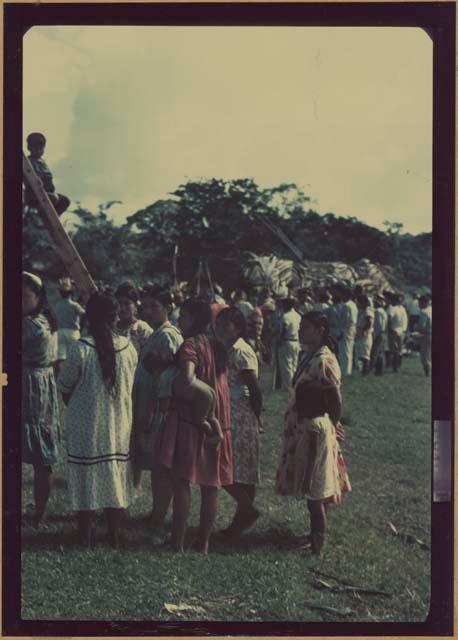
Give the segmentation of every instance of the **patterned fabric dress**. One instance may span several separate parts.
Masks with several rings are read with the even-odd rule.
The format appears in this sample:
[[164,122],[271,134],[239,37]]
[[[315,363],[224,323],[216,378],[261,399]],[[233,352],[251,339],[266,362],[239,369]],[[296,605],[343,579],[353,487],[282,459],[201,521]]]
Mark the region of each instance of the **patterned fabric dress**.
[[[155,418],[158,412],[158,386],[161,373],[174,362],[177,353],[183,341],[180,331],[168,321],[152,333],[144,345],[140,354],[138,365],[136,370],[132,396],[133,402],[133,432],[138,435],[134,448],[135,466],[140,469],[150,470],[154,467],[153,456]],[[154,372],[150,373],[143,364],[147,356],[154,364]]]
[[[327,414],[311,419],[305,418],[299,419],[296,404],[296,391],[301,382],[318,382],[325,387],[339,387],[341,379],[340,369],[336,358],[327,346],[323,346],[318,351],[305,357],[299,366],[295,379],[291,398],[286,413],[282,452],[277,475],[277,492],[281,495],[291,495],[316,500],[339,499],[342,490],[339,475],[339,464],[340,450],[336,437],[334,425]],[[305,475],[310,454],[310,442],[312,433],[316,434],[318,442],[317,454],[311,480],[309,493],[305,488]]]
[[136,350],[125,337],[114,336],[114,344],[116,355],[116,378],[117,392],[114,397],[109,393],[104,382],[94,339],[86,335],[71,347],[58,382],[59,389],[65,394],[71,394],[65,418],[67,453],[67,480],[69,499],[69,508],[73,510],[92,510],[104,508],[126,508],[131,501],[133,488],[130,455],[130,443],[132,423],[132,388],[137,360]]
[[230,404],[227,372],[223,372],[218,378],[216,374],[214,353],[209,338],[203,334],[184,341],[179,353],[179,362],[194,362],[196,377],[213,388],[216,394],[216,403],[215,414],[223,430],[224,440],[217,446],[209,444],[202,430],[193,423],[191,405],[172,399],[170,410],[158,433],[154,454],[158,464],[173,470],[174,474],[195,484],[206,486],[225,486],[233,483],[232,464],[232,443],[230,425]]
[[21,412],[22,424],[22,462],[48,466],[60,462],[63,458],[62,435],[59,410],[58,395],[53,367],[53,363],[57,358],[57,332],[52,333],[48,321],[45,316],[40,314],[34,317],[30,316],[23,318],[22,333],[22,408]]
[[251,346],[241,338],[233,346],[230,354],[229,365],[229,384],[231,404],[231,418],[233,465],[233,481],[245,484],[260,484],[260,439],[258,422],[250,404],[248,387],[244,383],[242,377],[242,371],[253,371],[258,377],[258,359]]

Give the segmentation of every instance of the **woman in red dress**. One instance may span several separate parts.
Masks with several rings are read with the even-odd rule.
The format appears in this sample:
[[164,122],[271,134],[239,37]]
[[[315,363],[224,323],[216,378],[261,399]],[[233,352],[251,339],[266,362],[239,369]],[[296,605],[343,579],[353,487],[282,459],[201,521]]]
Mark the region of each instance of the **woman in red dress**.
[[181,308],[179,323],[185,340],[178,353],[181,384],[191,383],[195,376],[214,389],[216,396],[215,415],[223,430],[223,439],[216,445],[211,443],[199,425],[194,425],[190,405],[174,397],[168,414],[158,435],[157,448],[158,464],[170,469],[173,477],[174,495],[172,542],[174,549],[179,552],[184,551],[184,541],[191,500],[190,483],[200,485],[201,493],[200,523],[197,538],[193,546],[195,550],[208,554],[209,540],[216,518],[218,499],[218,487],[232,485],[232,448],[230,426],[230,403],[227,376],[227,353],[224,346],[215,339],[210,331],[211,315],[210,304],[201,300],[188,300]]

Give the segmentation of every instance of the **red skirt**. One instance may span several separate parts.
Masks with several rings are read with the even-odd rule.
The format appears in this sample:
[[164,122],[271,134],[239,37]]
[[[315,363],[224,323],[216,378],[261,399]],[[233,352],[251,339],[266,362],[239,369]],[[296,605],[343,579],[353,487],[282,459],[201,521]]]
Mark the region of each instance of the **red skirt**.
[[175,475],[197,485],[206,486],[225,486],[233,484],[232,463],[232,443],[230,430],[224,430],[224,440],[217,446],[210,444],[202,431],[174,408],[169,411],[165,421],[157,436],[154,448],[156,466],[164,466],[172,470]]

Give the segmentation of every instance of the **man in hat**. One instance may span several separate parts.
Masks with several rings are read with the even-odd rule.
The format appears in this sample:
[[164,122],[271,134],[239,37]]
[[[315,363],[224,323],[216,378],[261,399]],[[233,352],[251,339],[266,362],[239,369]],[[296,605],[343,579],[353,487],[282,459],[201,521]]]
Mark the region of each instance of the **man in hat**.
[[72,343],[80,338],[80,334],[81,320],[85,313],[85,309],[72,299],[73,284],[70,278],[64,277],[59,282],[59,291],[62,298],[55,304],[54,311],[57,319],[58,327],[58,359],[57,364],[59,369],[66,358],[67,352]]

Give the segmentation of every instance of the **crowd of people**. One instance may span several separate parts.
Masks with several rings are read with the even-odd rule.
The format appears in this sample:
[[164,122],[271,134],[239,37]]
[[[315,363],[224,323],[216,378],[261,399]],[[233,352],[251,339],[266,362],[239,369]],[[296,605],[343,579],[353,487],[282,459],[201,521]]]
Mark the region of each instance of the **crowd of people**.
[[[42,280],[32,273],[23,273],[22,406],[22,461],[34,466],[34,526],[41,527],[53,485],[53,465],[65,462],[69,510],[77,514],[79,545],[94,547],[96,514],[105,511],[108,543],[115,548],[122,546],[122,526],[127,507],[143,492],[145,471],[150,474],[152,491],[149,533],[152,546],[168,541],[166,518],[172,508],[171,548],[183,552],[191,501],[191,484],[200,486],[200,521],[192,548],[206,554],[218,511],[218,491],[221,487],[235,500],[232,522],[218,534],[228,541],[254,525],[260,514],[255,502],[260,473],[263,396],[259,379],[260,368],[271,362],[275,385],[290,392],[284,420],[283,441],[277,472],[276,493],[307,498],[311,529],[308,541],[313,552],[320,554],[326,537],[328,504],[337,504],[351,487],[339,442],[343,439],[341,375],[351,375],[354,363],[361,363],[361,372],[381,374],[386,363],[396,372],[401,364],[403,339],[410,323],[399,296],[386,292],[371,299],[361,290],[336,286],[330,293],[320,290],[315,301],[305,289],[274,298],[267,289],[260,300],[249,300],[245,292],[237,289],[226,302],[221,289],[173,291],[152,283],[139,289],[130,280],[114,288],[102,287],[84,304],[74,301],[74,287],[68,278],[59,282],[60,299],[51,309]],[[428,298],[421,298],[418,316],[410,325],[422,340],[422,360],[427,376],[430,370],[431,310]]]

